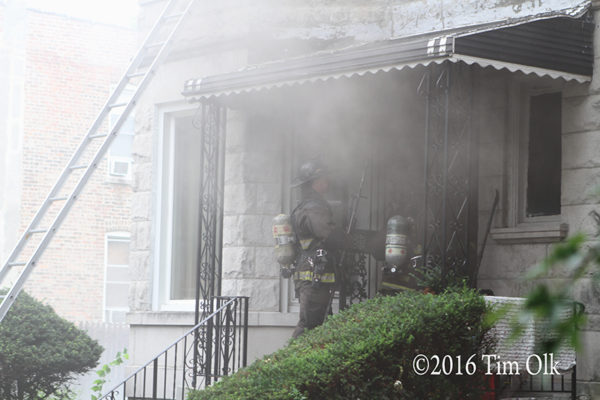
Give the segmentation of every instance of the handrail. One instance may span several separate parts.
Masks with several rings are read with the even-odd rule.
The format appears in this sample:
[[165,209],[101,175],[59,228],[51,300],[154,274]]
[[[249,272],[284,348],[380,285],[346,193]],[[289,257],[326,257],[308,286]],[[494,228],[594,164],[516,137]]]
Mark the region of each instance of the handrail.
[[[148,362],[133,372],[124,380],[98,399],[139,399],[143,398],[162,399],[184,399],[186,390],[207,386],[221,377],[247,365],[248,297],[242,296],[231,297],[220,296],[210,299],[210,305],[218,308],[169,345]],[[163,370],[163,379],[158,383],[158,376],[161,369]],[[149,370],[152,375],[151,380],[147,379]],[[165,361],[158,365],[161,358]],[[157,397],[162,391],[163,397]],[[142,397],[138,397],[140,389]],[[190,360],[190,353],[194,354]],[[171,376],[167,375],[171,370]]]

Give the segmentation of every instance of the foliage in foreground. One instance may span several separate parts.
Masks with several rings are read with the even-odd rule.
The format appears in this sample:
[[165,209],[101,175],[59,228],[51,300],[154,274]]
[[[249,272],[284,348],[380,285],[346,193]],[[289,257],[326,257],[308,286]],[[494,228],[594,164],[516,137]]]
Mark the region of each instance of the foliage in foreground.
[[111,372],[113,367],[119,366],[129,359],[129,355],[126,348],[121,352],[117,352],[115,359],[104,365],[95,372],[99,377],[95,380],[91,389],[92,391],[91,400],[98,400],[101,396],[104,385],[107,381],[107,377]]
[[467,374],[446,376],[415,375],[412,365],[414,357],[419,354],[445,356],[452,356],[456,366],[457,356],[461,356],[463,365],[473,353],[478,372],[484,370],[479,361],[488,344],[484,336],[487,330],[482,321],[482,316],[487,310],[483,298],[469,288],[434,296],[413,293],[387,297],[379,297],[354,306],[343,312],[330,318],[324,325],[306,333],[285,347],[205,390],[191,393],[188,400],[229,399],[446,399],[463,399],[480,398],[484,378],[478,373],[471,376]]
[[[525,297],[525,302],[513,319],[511,336],[513,339],[521,336],[525,330],[526,324],[534,319],[544,333],[540,339],[538,353],[554,353],[564,346],[582,351],[581,329],[586,323],[585,305],[576,299],[575,289],[587,280],[592,285],[592,289],[597,291],[600,285],[600,214],[593,210],[590,214],[595,220],[597,231],[595,235],[587,235],[579,232],[553,246],[548,256],[528,271],[523,280],[533,282],[533,287]],[[488,314],[487,324],[493,324],[506,315],[511,307],[502,307]],[[560,275],[560,280],[549,278]],[[564,310],[572,310],[566,314]]]
[[72,323],[57,315],[50,306],[45,305],[34,299],[25,292],[21,293],[0,325],[0,399],[6,400],[19,399],[35,400],[67,396],[68,390],[67,386],[74,374],[82,374],[95,367],[103,350],[100,345]]

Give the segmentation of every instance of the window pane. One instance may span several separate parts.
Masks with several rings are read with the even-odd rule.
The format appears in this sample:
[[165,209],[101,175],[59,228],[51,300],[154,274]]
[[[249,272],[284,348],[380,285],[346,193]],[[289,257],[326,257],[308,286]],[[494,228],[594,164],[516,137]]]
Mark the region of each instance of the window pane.
[[112,143],[110,149],[110,155],[115,156],[127,158],[132,158],[133,135],[121,134],[120,132],[115,138]]
[[111,308],[115,307],[120,308],[126,308],[128,305],[129,283],[120,284],[122,283],[106,283],[106,308]]
[[129,265],[129,241],[116,241],[108,239],[107,246],[107,263],[110,265]]
[[[135,126],[134,113],[131,111],[129,115],[121,127],[119,134],[128,135],[133,135]],[[110,123],[110,128],[114,127],[117,121],[121,114],[117,112],[112,112],[109,117]]]
[[527,186],[527,202],[526,213],[527,217],[555,215],[560,214],[561,182],[561,93],[552,93],[530,97],[530,123],[528,165]]
[[200,158],[199,160],[201,138],[200,131],[193,127],[191,118],[185,118],[178,121],[174,139],[174,166],[172,248],[171,271],[171,299],[195,299],[195,276],[198,244],[198,221],[200,197]]
[[105,321],[111,323],[126,323],[126,316],[127,312],[126,311],[114,310],[106,310],[105,313]]
[[125,282],[129,281],[129,268],[125,267],[115,267],[108,265],[107,268],[106,282],[111,282],[117,281],[121,282]]

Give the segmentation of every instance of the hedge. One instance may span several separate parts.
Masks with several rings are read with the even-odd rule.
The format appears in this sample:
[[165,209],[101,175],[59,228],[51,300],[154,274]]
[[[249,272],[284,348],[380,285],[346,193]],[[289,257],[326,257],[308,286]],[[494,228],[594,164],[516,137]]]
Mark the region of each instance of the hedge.
[[[467,288],[439,295],[427,295],[414,293],[375,298],[354,306],[330,318],[324,325],[306,333],[284,348],[221,380],[207,389],[190,393],[188,400],[229,399],[296,399],[480,399],[484,380],[482,375],[481,354],[489,351],[492,344],[487,338],[482,316],[488,309],[481,295]],[[426,374],[420,377],[412,370],[413,358],[424,353],[427,357],[448,355],[454,357],[454,371],[450,376]],[[464,366],[472,354],[478,372],[473,375],[465,374]],[[456,375],[457,356],[461,356],[463,375]]]
[[68,392],[68,385],[76,375],[85,373],[96,366],[103,350],[96,340],[91,339],[85,332],[55,313],[51,307],[36,300],[25,292],[21,292],[0,325],[0,400],[46,399],[61,392]]

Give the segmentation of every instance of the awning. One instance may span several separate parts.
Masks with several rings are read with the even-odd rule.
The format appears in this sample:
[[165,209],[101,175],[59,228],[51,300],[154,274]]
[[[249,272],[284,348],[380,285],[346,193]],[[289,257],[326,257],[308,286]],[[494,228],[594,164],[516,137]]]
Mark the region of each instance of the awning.
[[588,13],[578,18],[559,17],[537,20],[510,26],[504,23],[500,26],[489,26],[443,34],[438,33],[353,47],[326,53],[319,53],[306,57],[278,61],[249,67],[240,71],[188,80],[185,84],[183,94],[191,101],[218,96],[228,95],[340,78],[429,65],[446,61],[461,62],[511,71],[563,79],[569,81],[585,82],[591,79],[593,62],[592,39],[594,24]]

